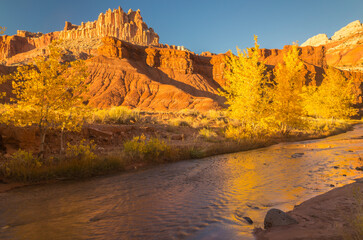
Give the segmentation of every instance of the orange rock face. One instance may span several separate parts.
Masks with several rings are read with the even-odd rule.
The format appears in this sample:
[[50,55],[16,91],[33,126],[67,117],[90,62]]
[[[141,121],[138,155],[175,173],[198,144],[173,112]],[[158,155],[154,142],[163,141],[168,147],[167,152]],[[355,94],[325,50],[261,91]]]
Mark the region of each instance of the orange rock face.
[[55,32],[43,35],[33,35],[29,32],[21,31],[18,35],[10,36],[4,35],[6,36],[0,36],[0,61],[11,57],[21,53],[27,52],[34,49],[39,48],[43,48],[49,45],[52,41],[57,39],[59,32]]
[[358,20],[353,22],[342,28],[334,34],[331,38],[327,38],[326,34],[320,34],[309,39],[301,46],[324,46],[326,49],[326,60],[328,65],[344,70],[363,71],[363,24]]
[[0,61],[14,56],[18,54],[45,47],[49,45],[54,40],[72,40],[76,41],[83,40],[87,42],[91,39],[100,39],[106,36],[112,36],[125,41],[139,45],[159,45],[159,37],[152,28],[150,28],[144,23],[139,10],[135,11],[130,10],[126,14],[120,7],[112,11],[108,10],[105,14],[101,13],[96,21],[92,22],[83,23],[79,26],[74,25],[69,22],[65,23],[64,31],[54,32],[47,34],[35,33],[19,30],[16,36],[0,36]]
[[92,22],[82,23],[81,26],[72,25],[70,22],[66,22],[64,30],[60,34],[59,38],[63,39],[96,38],[99,38],[107,36],[111,36],[123,40],[139,45],[159,45],[159,37],[152,28],[150,28],[144,23],[139,10],[135,11],[130,10],[126,14],[120,7],[112,11],[109,9],[105,14],[101,13],[96,21]]
[[89,81],[91,85],[90,90],[91,99],[89,104],[99,107],[109,107],[115,105],[122,105],[152,110],[178,110],[186,108],[205,110],[218,108],[223,105],[224,99],[217,95],[217,89],[221,87],[217,82],[213,81],[212,76],[213,67],[209,62],[211,58],[199,57],[192,53],[173,49],[166,49],[154,47],[147,47],[134,45],[111,37],[106,37],[102,39],[104,45],[98,49],[99,56],[88,60],[90,74]]
[[[327,65],[325,54],[326,51],[324,46],[314,47],[309,46],[307,47],[299,47],[300,55],[301,58],[305,63],[313,65],[324,68],[328,66]],[[267,65],[276,65],[283,62],[283,56],[288,52],[291,47],[292,46],[287,45],[282,49],[281,50],[277,49],[261,49],[262,60],[264,60]]]

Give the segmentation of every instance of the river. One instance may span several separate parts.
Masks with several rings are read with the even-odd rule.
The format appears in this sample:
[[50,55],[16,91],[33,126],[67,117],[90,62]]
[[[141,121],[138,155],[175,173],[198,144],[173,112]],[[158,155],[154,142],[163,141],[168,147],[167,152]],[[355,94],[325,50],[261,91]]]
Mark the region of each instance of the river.
[[[280,144],[269,147],[255,150],[157,166],[149,169],[80,181],[67,181],[44,185],[37,185],[15,189],[0,194],[0,239],[52,240],[69,239],[236,239],[253,239],[252,231],[254,227],[262,226],[265,213],[272,207],[287,211],[303,201],[332,189],[353,182],[354,178],[362,177],[363,172],[356,171],[355,167],[363,165],[360,159],[363,155],[363,125],[357,125],[353,131],[324,139]],[[255,222],[251,226],[242,218],[248,216]]]

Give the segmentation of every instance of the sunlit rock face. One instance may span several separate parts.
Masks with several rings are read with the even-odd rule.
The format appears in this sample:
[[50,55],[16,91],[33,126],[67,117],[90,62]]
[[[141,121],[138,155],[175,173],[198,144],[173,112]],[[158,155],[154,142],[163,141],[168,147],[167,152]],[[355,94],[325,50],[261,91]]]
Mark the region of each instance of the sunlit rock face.
[[331,38],[332,41],[336,41],[350,36],[354,34],[361,33],[362,35],[363,31],[363,24],[358,20],[356,21],[355,21],[342,28],[334,34]]
[[302,47],[307,46],[318,46],[326,44],[329,42],[329,39],[326,34],[319,34],[310,38],[305,42],[301,45]]
[[[63,31],[45,34],[39,33],[33,33],[26,31],[18,30],[17,35],[11,36],[0,36],[0,60],[8,59],[18,54],[45,47],[49,45],[54,40],[62,40],[72,45],[71,41],[83,41],[83,45],[90,45],[89,42],[93,42],[106,36],[111,36],[134,44],[147,46],[148,45],[159,45],[159,36],[155,33],[153,29],[148,27],[141,16],[140,10],[134,11],[130,10],[126,13],[119,7],[118,9],[110,10],[100,14],[96,21],[84,23],[78,26],[66,21]],[[31,54],[30,58],[42,53],[38,53]],[[9,61],[12,63],[17,61],[17,58],[16,61]]]
[[147,24],[144,22],[139,10],[135,11],[130,10],[126,14],[120,7],[112,11],[109,9],[105,14],[101,13],[96,21],[92,22],[83,23],[79,26],[74,25],[66,21],[64,29],[60,34],[59,39],[97,38],[102,38],[100,37],[110,36],[136,44],[141,45],[159,45],[159,37],[152,28],[148,28]]
[[106,37],[102,39],[103,45],[98,48],[98,56],[87,60],[90,74],[88,79],[90,86],[90,104],[98,107],[105,108],[116,105],[121,105],[151,110],[172,110],[189,109],[206,110],[220,108],[225,100],[217,94],[220,86],[212,77],[213,66],[210,62],[210,58],[197,55],[191,52],[168,48],[135,45],[125,41],[112,37]]
[[324,34],[320,34],[313,37],[304,42],[301,46],[325,46],[326,50],[326,56],[327,64],[344,70],[363,71],[363,24],[358,20],[353,22],[342,28],[333,35],[330,39]]

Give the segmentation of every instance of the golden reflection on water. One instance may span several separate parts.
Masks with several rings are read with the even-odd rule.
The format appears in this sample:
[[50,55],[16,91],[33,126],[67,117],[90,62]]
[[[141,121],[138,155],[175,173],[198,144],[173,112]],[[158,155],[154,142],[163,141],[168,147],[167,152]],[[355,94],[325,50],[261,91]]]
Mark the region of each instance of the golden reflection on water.
[[[48,239],[132,239],[211,239],[212,235],[219,239],[253,239],[251,232],[253,228],[262,226],[265,213],[271,208],[278,208],[287,211],[303,201],[331,189],[333,185],[339,186],[352,182],[354,178],[362,176],[362,172],[356,171],[355,167],[363,165],[359,157],[363,155],[363,127],[358,127],[355,131],[326,139],[293,143],[280,144],[262,149],[213,157],[206,159],[180,162],[173,164],[164,165],[142,171],[76,182],[68,182],[17,189],[0,195],[0,239],[25,239],[29,240]],[[247,224],[243,217],[249,217],[254,221],[254,225]]]

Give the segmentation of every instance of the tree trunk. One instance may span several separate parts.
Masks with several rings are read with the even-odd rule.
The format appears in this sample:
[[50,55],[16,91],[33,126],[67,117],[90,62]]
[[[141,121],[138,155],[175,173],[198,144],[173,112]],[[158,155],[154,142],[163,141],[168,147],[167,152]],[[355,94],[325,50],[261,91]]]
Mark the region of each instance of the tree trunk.
[[65,152],[64,147],[64,128],[61,129],[61,130],[60,145],[61,143],[60,150],[60,154],[64,154],[64,150]]
[[46,131],[45,129],[40,131],[41,133],[41,138],[40,151],[39,155],[41,159],[44,159],[45,143]]

